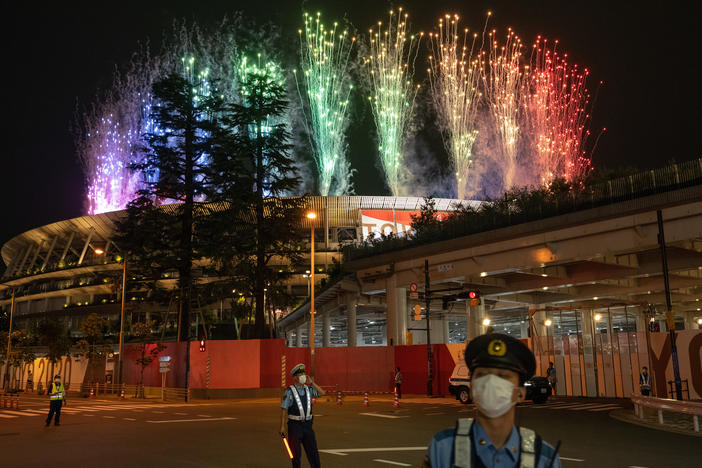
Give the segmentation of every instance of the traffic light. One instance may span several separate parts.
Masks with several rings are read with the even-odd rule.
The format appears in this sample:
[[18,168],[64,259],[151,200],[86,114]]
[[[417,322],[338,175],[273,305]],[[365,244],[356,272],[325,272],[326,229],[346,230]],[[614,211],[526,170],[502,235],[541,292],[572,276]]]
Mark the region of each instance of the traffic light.
[[420,321],[421,319],[421,306],[418,304],[413,307],[414,316],[413,320],[416,321]]
[[480,300],[480,291],[471,289],[472,290],[467,290],[462,292],[458,294],[458,298],[465,299],[471,306],[475,306],[480,305],[481,301]]
[[201,339],[199,343],[199,351],[201,352],[205,352],[206,350],[206,343],[205,339]]

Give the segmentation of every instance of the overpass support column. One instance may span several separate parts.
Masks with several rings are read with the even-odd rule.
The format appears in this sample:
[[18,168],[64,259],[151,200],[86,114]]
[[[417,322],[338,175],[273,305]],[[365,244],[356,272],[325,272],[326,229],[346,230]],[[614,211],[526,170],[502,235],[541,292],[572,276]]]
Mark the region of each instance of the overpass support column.
[[636,321],[636,333],[645,333],[648,323],[646,319],[645,312],[643,308],[639,308],[635,313]]
[[485,305],[483,304],[476,306],[471,306],[466,303],[466,316],[467,336],[467,340],[469,341],[484,333],[484,327],[481,323],[485,317]]
[[330,312],[326,312],[323,316],[323,347],[330,347],[330,335],[331,321]]
[[393,275],[386,280],[386,309],[387,313],[386,326],[387,345],[401,345],[406,343],[407,321],[407,311],[406,288],[398,288],[396,276]]
[[450,317],[446,313],[442,318],[442,323],[443,341],[441,341],[445,344],[449,344],[450,342],[449,318]]
[[582,357],[585,371],[585,381],[586,383],[584,395],[591,397],[597,397],[597,372],[595,356],[596,350],[594,341],[593,322],[593,314],[591,310],[581,310],[582,341],[583,345]]
[[295,331],[296,337],[296,346],[299,347],[303,347],[302,334],[304,328],[304,324],[299,326],[298,326]]
[[355,297],[347,299],[346,306],[347,330],[347,346],[351,347],[355,347],[357,344],[357,299],[358,298]]

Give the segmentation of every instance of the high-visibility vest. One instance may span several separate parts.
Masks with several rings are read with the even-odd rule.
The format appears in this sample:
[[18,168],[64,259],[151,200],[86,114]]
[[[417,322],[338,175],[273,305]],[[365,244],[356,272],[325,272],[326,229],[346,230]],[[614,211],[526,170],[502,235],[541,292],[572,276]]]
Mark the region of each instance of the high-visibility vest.
[[57,387],[55,383],[52,383],[50,399],[53,400],[63,400],[64,398],[64,386],[65,385],[61,384]]
[[[470,468],[472,461],[471,430],[473,419],[469,418],[462,418],[457,421],[454,444],[454,467],[459,468]],[[519,427],[519,431],[521,438],[519,464],[520,468],[535,468],[538,463],[537,457],[540,453],[541,449],[541,440],[532,429]]]
[[288,418],[291,420],[302,421],[308,421],[312,419],[311,398],[309,387],[305,385],[304,387],[306,398],[306,412],[303,406],[298,392],[294,385],[292,385],[289,387],[295,400],[299,413],[299,415],[292,415],[288,414]]

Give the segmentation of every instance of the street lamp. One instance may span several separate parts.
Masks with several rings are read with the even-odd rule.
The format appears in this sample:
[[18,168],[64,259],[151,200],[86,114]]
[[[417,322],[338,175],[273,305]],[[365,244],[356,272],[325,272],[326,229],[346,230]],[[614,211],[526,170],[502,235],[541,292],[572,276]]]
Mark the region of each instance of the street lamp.
[[315,377],[315,316],[314,277],[315,271],[314,258],[315,254],[314,247],[314,240],[315,234],[314,221],[317,217],[317,214],[313,211],[308,211],[305,217],[309,220],[311,225],[310,230],[311,234],[310,275],[310,330],[309,334],[310,356],[311,377]]
[[552,324],[552,320],[550,319],[546,319],[544,323],[546,325],[544,326],[550,327]]

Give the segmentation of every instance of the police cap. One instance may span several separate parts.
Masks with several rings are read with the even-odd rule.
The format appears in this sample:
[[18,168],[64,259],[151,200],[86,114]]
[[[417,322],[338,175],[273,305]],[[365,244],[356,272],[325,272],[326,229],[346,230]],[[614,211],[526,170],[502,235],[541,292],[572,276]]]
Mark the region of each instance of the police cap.
[[496,333],[480,335],[468,343],[465,352],[465,362],[471,372],[477,367],[491,367],[511,370],[519,373],[521,381],[530,379],[535,373],[536,364],[534,356],[530,349],[520,341],[508,335]]
[[291,370],[290,375],[294,377],[295,376],[301,373],[302,373],[306,372],[306,368],[304,364],[303,363],[299,363]]

